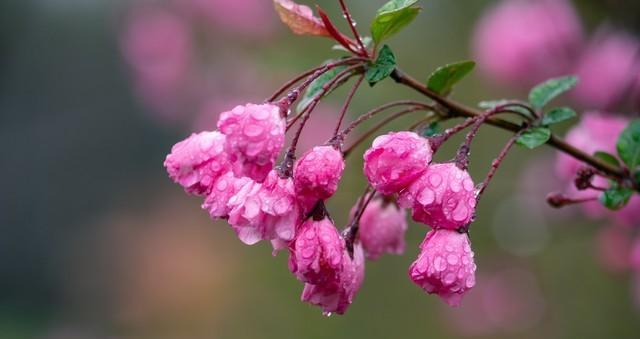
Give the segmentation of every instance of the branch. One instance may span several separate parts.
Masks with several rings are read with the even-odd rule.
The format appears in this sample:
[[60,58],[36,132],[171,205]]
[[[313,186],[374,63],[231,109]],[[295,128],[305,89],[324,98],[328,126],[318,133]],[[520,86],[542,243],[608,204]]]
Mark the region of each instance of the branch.
[[[417,80],[406,74],[397,68],[390,76],[398,83],[410,87],[428,97],[448,110],[450,115],[454,116],[473,117],[481,116],[483,112],[466,106],[444,97],[443,97],[429,89]],[[612,177],[626,180],[627,176],[624,170],[611,165],[576,148],[553,134],[547,144],[584,162]],[[489,118],[486,122],[502,129],[518,133],[526,128],[504,120],[495,118]]]

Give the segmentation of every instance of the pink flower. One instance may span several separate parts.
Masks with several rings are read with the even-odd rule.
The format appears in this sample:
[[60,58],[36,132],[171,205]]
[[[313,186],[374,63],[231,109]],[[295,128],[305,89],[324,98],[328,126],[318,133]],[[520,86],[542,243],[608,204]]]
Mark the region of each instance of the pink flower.
[[361,244],[355,242],[354,249],[353,260],[345,250],[343,253],[342,267],[338,280],[314,285],[306,282],[301,298],[301,300],[321,307],[324,313],[328,315],[332,313],[343,314],[351,304],[364,279],[364,252]]
[[202,206],[203,209],[207,210],[212,218],[223,218],[228,217],[230,210],[228,203],[231,197],[238,193],[241,188],[251,180],[246,177],[236,178],[231,170],[217,179],[214,184],[211,192],[210,192]]
[[345,163],[341,152],[331,146],[317,146],[305,153],[295,164],[294,171],[294,182],[297,196],[299,201],[306,211],[311,210],[319,200],[325,200],[331,197],[336,191],[343,172],[345,167]]
[[490,77],[507,84],[516,84],[520,86],[529,86],[551,77],[570,73],[576,54],[582,42],[582,30],[580,22],[570,2],[565,0],[503,0],[488,11],[477,25],[473,42],[473,50],[480,69]]
[[[395,202],[385,200],[385,198],[374,198],[365,209],[360,218],[358,235],[364,249],[367,259],[371,260],[375,260],[385,253],[396,254],[401,255],[405,249],[405,233],[408,227],[406,219],[406,211],[399,208]],[[355,215],[358,205],[357,203],[351,210],[351,217]]]
[[174,105],[181,88],[187,80],[192,56],[192,41],[187,23],[173,13],[164,9],[144,6],[132,11],[128,18],[122,40],[122,48],[125,59],[131,67],[138,90],[145,101],[160,112],[164,112],[167,106]]
[[399,195],[399,206],[413,209],[412,215],[414,220],[424,223],[434,228],[456,229],[467,226],[474,218],[476,202],[476,191],[473,181],[468,172],[460,169],[453,163],[431,164],[426,172],[408,188]]
[[218,129],[227,136],[227,150],[230,154],[237,155],[239,165],[234,170],[237,176],[247,176],[259,182],[263,180],[272,168],[284,144],[284,139],[286,123],[280,112],[280,108],[271,104],[256,105],[251,103],[243,106],[237,106],[233,110],[222,113],[218,122]]
[[388,195],[398,192],[407,187],[425,171],[432,158],[432,150],[427,139],[421,137],[413,132],[398,132],[384,135],[377,137],[373,142],[372,146],[364,153],[364,171],[371,185],[383,194]]
[[189,137],[173,146],[171,152],[166,158],[164,164],[171,179],[185,188],[188,193],[199,195],[207,195],[212,189],[215,181],[224,173],[230,170],[231,166],[225,150],[225,136],[215,130],[214,132],[204,132],[193,134]]
[[[616,145],[619,135],[626,126],[628,121],[625,118],[605,113],[591,112],[583,114],[580,122],[569,131],[566,137],[567,142],[589,154],[593,154],[597,151],[603,151],[612,154],[616,154]],[[559,153],[557,158],[556,167],[556,172],[558,176],[568,182],[568,187],[567,191],[569,195],[574,198],[586,198],[597,197],[601,192],[591,189],[580,191],[576,189],[573,181],[579,168],[586,166],[582,162],[564,153]],[[586,215],[592,218],[600,217],[608,213],[606,209],[597,201],[593,201],[582,204],[582,209]],[[605,188],[609,186],[607,179],[596,175],[591,183],[597,186]]]
[[623,208],[615,213],[614,217],[615,221],[622,225],[629,226],[637,225],[640,220],[640,197],[638,194],[634,194],[630,199],[627,205]]
[[273,31],[274,25],[274,21],[270,15],[271,7],[268,1],[262,0],[173,0],[177,7],[190,16],[202,18],[219,29],[225,30],[236,35],[240,33],[253,36],[262,37]]
[[619,32],[600,32],[591,44],[587,48],[579,62],[575,73],[579,76],[580,82],[572,93],[575,99],[584,105],[596,109],[607,109],[622,99],[633,86],[640,66],[640,60],[638,56],[640,52],[640,42],[632,36]]
[[280,240],[288,242],[294,238],[296,229],[301,219],[301,213],[296,201],[292,178],[280,178],[276,170],[272,170],[262,184],[250,179],[234,196],[229,199],[228,206],[230,210],[229,215],[229,222],[237,233],[241,241],[249,245],[254,244],[261,240]]
[[412,281],[429,293],[439,295],[449,306],[458,306],[464,294],[475,285],[475,276],[476,266],[474,262],[474,254],[471,249],[468,234],[450,230],[440,229],[430,231],[421,245],[421,252],[417,260],[412,263],[409,270],[409,275]]
[[[603,151],[612,154],[616,154],[616,145],[618,137],[627,125],[628,121],[626,118],[606,113],[598,112],[589,112],[582,114],[581,121],[569,131],[566,136],[566,141],[572,145],[582,150],[591,155],[597,151]],[[568,180],[572,180],[578,169],[585,164],[570,156],[559,152],[556,168],[558,175]]]
[[303,223],[299,230],[295,240],[291,245],[290,250],[289,267],[299,280],[306,283],[317,284],[322,284],[333,281],[336,281],[339,277],[342,266],[343,254],[345,250],[344,242],[333,223],[327,216],[323,220],[317,221],[312,218]]

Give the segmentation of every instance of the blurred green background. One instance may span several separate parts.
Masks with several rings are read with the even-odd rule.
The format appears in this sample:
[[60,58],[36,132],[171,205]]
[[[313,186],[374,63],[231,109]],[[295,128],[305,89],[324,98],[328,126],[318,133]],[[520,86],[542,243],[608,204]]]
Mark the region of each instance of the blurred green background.
[[[288,78],[337,54],[326,39],[293,36],[277,19],[268,0],[266,10],[259,10],[260,29],[193,23],[193,41],[199,62],[193,71],[198,80],[185,89],[196,93],[171,102],[148,103],[133,77],[123,51],[125,28],[134,5],[157,5],[160,1],[90,0],[7,0],[0,2],[0,141],[3,146],[0,182],[0,338],[464,338],[638,338],[640,312],[633,303],[629,275],[610,273],[599,264],[595,235],[602,223],[586,221],[570,211],[551,211],[543,202],[547,192],[560,189],[553,178],[553,151],[545,148],[530,153],[518,148],[510,155],[482,202],[472,232],[480,281],[459,309],[448,309],[437,297],[425,295],[405,274],[427,229],[413,224],[407,235],[407,250],[404,256],[388,256],[367,264],[365,283],[346,316],[323,317],[318,309],[298,301],[302,286],[288,273],[285,252],[273,258],[266,243],[250,247],[241,244],[227,224],[210,221],[197,198],[189,197],[167,178],[161,163],[172,145],[196,129],[215,129],[215,113],[249,101],[262,101]],[[403,68],[422,80],[440,64],[470,58],[469,41],[475,23],[492,1],[429,0],[417,21],[390,42]],[[607,20],[631,31],[640,27],[638,2],[632,1],[575,1],[588,31]],[[351,159],[340,190],[329,206],[337,223],[344,225],[350,207],[364,186],[359,154]],[[527,92],[494,86],[475,73],[458,87],[456,98],[471,105],[483,99],[522,97]],[[474,149],[471,172],[480,181],[508,134],[489,127],[482,130]],[[360,91],[350,111],[353,116],[392,99],[418,98],[408,90],[388,82]],[[356,20],[364,27],[383,1],[350,1]],[[321,109],[329,116],[338,108],[346,91],[336,91]],[[317,1],[336,19],[340,18],[335,0]],[[442,149],[442,158],[452,157],[457,141]],[[409,127],[411,120],[398,121],[392,128]],[[250,28],[258,22],[238,16]]]

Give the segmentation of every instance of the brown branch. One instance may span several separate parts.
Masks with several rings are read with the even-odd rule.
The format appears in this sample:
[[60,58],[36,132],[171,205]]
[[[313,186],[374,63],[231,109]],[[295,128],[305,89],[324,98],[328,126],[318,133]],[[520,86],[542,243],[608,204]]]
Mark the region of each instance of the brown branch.
[[[429,89],[419,81],[406,74],[397,68],[390,76],[398,83],[410,87],[428,97],[440,105],[448,110],[448,114],[452,116],[475,117],[482,115],[483,112],[456,102],[450,99],[443,97]],[[620,179],[626,179],[627,175],[623,169],[611,165],[576,148],[553,134],[547,144],[582,161],[612,177]],[[487,119],[487,123],[500,128],[517,133],[525,129],[525,127],[494,117],[494,118]]]

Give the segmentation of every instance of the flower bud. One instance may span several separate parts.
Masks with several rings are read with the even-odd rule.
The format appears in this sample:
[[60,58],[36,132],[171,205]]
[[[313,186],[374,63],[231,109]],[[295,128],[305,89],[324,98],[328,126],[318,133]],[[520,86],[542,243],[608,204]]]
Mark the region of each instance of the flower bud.
[[310,150],[296,161],[294,169],[294,180],[295,188],[299,201],[306,211],[312,209],[318,201],[330,198],[336,191],[343,172],[345,167],[345,163],[341,152],[333,147],[329,146],[319,146]]
[[[405,233],[408,227],[406,219],[406,211],[398,207],[395,202],[386,201],[381,197],[379,198],[374,198],[365,209],[360,218],[358,236],[361,242],[365,252],[366,258],[370,260],[377,260],[383,253],[398,254],[403,254],[405,247]],[[359,204],[356,204],[351,211],[352,219],[355,215]]]
[[321,307],[324,314],[329,315],[332,313],[343,314],[351,304],[364,279],[364,252],[361,244],[355,242],[353,257],[352,259],[346,251],[343,252],[342,268],[339,277],[338,281],[328,281],[324,283],[314,285],[306,282],[301,298],[304,301]]
[[257,105],[253,104],[248,104],[244,106],[237,106],[233,110],[222,113],[217,126],[222,133],[227,136],[226,150],[229,154],[237,157],[234,169],[236,176],[247,176],[259,182],[263,181],[273,166],[284,144],[286,123],[280,112],[280,108],[272,104]]
[[228,204],[231,197],[238,193],[241,188],[251,180],[248,177],[236,178],[230,170],[216,180],[211,191],[202,205],[203,209],[207,210],[212,218],[223,218],[227,217],[230,211]]
[[289,268],[296,276],[302,282],[314,284],[326,283],[328,281],[335,281],[338,279],[342,265],[343,254],[345,250],[344,242],[331,220],[326,216],[323,220],[317,221],[312,218],[303,223],[294,242],[290,246]]
[[430,294],[436,294],[451,306],[458,306],[464,294],[475,285],[475,276],[476,266],[474,262],[474,254],[471,249],[468,234],[444,229],[430,231],[421,245],[421,252],[417,260],[412,263],[409,270],[409,275],[412,281]]
[[388,195],[397,193],[408,186],[422,174],[426,169],[432,158],[432,150],[428,140],[413,132],[398,132],[384,135],[377,137],[373,142],[372,146],[364,153],[364,171],[369,181],[374,188],[383,194]]
[[189,137],[173,146],[171,152],[166,158],[164,164],[171,179],[182,186],[189,193],[197,195],[207,195],[212,189],[214,183],[220,175],[230,170],[231,166],[225,150],[225,136],[217,131],[212,132],[204,132],[193,134]]
[[399,196],[399,203],[401,207],[412,208],[412,216],[414,220],[424,223],[435,229],[439,228],[456,229],[467,226],[474,218],[476,202],[476,191],[473,181],[468,172],[459,168],[454,163],[432,164],[424,174]]
[[300,208],[296,202],[292,179],[288,178],[284,179],[279,177],[277,171],[272,170],[263,183],[258,183],[250,179],[228,202],[229,211],[229,221],[238,235],[241,241],[249,245],[254,244],[261,240],[272,240],[277,239],[290,242],[295,236],[296,227],[299,223],[301,218]]

